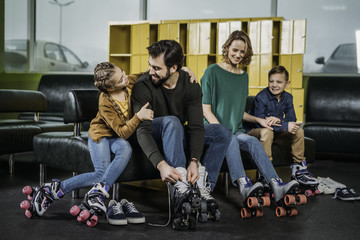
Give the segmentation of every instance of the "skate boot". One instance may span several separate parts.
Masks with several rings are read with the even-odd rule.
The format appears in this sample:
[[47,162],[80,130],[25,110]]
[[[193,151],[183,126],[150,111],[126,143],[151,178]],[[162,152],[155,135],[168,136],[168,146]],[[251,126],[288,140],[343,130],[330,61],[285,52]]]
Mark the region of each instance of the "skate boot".
[[270,181],[270,186],[274,193],[274,199],[277,207],[275,211],[277,217],[280,217],[288,215],[290,216],[294,216],[298,214],[298,209],[297,211],[296,205],[306,204],[307,200],[306,195],[300,194],[300,187],[299,183],[295,180],[290,181],[289,183],[285,183],[279,178],[272,178]]
[[307,169],[306,161],[302,161],[301,163],[295,163],[290,166],[292,170],[292,174],[291,178],[294,180],[298,181],[300,185],[301,192],[304,192],[307,197],[314,196],[315,194],[319,194],[320,192],[318,189],[319,182]]
[[189,184],[186,179],[187,175],[186,168],[179,167],[175,169],[180,173],[182,177],[182,181],[178,181],[174,184],[168,184],[173,207],[173,229],[177,230],[188,229],[196,229],[196,221],[197,214],[201,205],[201,197],[199,189]]
[[256,170],[256,176],[257,180],[256,181],[261,183],[262,184],[264,189],[263,191],[263,195],[271,198],[272,196],[273,198],[273,193],[271,189],[269,184],[266,181],[264,177],[259,170]]
[[83,201],[78,205],[73,206],[70,210],[70,212],[73,216],[77,216],[77,221],[82,222],[86,222],[87,226],[92,227],[96,226],[98,220],[98,216],[106,212],[106,207],[104,201],[104,197],[108,198],[109,196],[108,191],[110,187],[102,183],[96,183],[93,187],[89,192],[85,194]]
[[199,179],[197,180],[197,184],[201,194],[201,199],[202,201],[198,218],[199,222],[205,222],[209,219],[213,220],[214,221],[219,221],[220,219],[220,215],[221,215],[218,209],[218,205],[215,199],[210,194],[211,190],[211,186],[209,182],[207,182],[207,177],[208,173],[205,171],[205,167],[204,166],[200,166],[198,170],[199,170]]
[[26,195],[28,200],[21,201],[20,207],[25,211],[25,215],[29,218],[36,216],[42,216],[49,207],[52,202],[59,199],[65,196],[60,187],[60,180],[54,179],[50,183],[46,183],[41,186],[33,188],[29,186],[25,186],[22,191]]
[[263,215],[263,207],[270,206],[270,198],[267,196],[263,196],[263,192],[264,188],[262,184],[259,182],[257,182],[253,185],[248,177],[244,177],[237,180],[236,181],[239,187],[242,202],[244,207],[241,210],[241,217],[244,218],[249,218],[252,216],[258,217],[262,217]]

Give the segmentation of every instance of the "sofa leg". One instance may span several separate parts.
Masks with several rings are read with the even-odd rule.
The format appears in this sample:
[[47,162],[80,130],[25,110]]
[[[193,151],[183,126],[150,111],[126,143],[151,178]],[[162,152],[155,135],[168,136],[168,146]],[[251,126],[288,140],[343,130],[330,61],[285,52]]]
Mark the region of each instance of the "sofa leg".
[[10,174],[14,174],[14,155],[13,153],[9,155],[9,172]]
[[40,186],[44,184],[45,183],[46,175],[46,165],[45,165],[41,163],[40,166],[40,183],[39,181]]
[[[73,191],[72,192],[72,198],[75,199],[79,198],[79,190],[78,189]],[[73,172],[73,177],[76,177],[74,176],[79,175],[75,172]]]
[[119,193],[120,183],[114,183],[113,186],[113,198],[115,201],[119,201],[120,200],[119,197]]
[[224,178],[224,195],[227,196],[229,195],[229,186],[230,188],[229,183],[229,173],[227,172],[225,172],[223,176]]

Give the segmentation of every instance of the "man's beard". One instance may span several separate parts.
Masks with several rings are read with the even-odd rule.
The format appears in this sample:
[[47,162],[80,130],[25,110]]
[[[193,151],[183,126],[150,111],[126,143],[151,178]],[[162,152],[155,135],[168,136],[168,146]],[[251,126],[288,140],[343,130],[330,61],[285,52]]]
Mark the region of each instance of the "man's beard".
[[155,74],[158,78],[159,76],[160,78],[155,82],[152,78],[153,85],[155,86],[159,86],[165,82],[170,76],[170,72],[168,68],[166,75],[167,76],[162,77],[160,77],[160,76]]

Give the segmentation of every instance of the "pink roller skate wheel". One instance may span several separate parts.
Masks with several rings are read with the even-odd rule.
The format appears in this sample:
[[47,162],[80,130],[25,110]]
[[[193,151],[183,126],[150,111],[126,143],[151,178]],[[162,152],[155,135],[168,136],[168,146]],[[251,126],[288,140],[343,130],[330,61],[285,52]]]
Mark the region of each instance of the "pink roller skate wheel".
[[27,217],[28,218],[30,219],[32,216],[31,212],[28,210],[27,211],[26,209],[25,214]]
[[82,222],[86,220],[90,217],[90,214],[88,210],[84,210],[82,211],[81,211],[77,219],[79,222]]
[[27,198],[29,201],[32,201],[33,197],[30,195],[28,195]]
[[30,205],[29,201],[25,200],[20,203],[20,208],[24,210],[25,210],[29,209]]
[[95,215],[93,215],[87,222],[87,226],[91,227],[95,227],[96,226],[98,221],[98,217]]
[[79,214],[80,210],[80,208],[76,205],[74,205],[70,210],[71,215],[73,216],[77,216]]
[[30,195],[32,192],[32,188],[29,186],[25,186],[22,190],[23,194],[28,195]]

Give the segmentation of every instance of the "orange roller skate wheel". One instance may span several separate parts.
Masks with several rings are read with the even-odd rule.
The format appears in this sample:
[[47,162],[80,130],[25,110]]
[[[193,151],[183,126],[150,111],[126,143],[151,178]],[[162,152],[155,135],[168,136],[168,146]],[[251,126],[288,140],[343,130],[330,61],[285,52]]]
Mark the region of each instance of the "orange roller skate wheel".
[[303,205],[307,203],[307,197],[306,196],[302,194],[298,194],[297,197],[299,198],[298,203],[299,205]]
[[251,217],[251,213],[249,209],[245,208],[242,208],[241,211],[241,216],[243,219],[246,218],[250,218]]
[[263,209],[261,208],[257,208],[256,211],[256,215],[254,216],[259,217],[263,217]]
[[290,213],[289,216],[294,216],[298,215],[298,211],[297,208],[294,207],[290,209]]
[[285,204],[288,205],[295,204],[296,202],[295,196],[291,195],[285,195],[284,200]]
[[271,205],[271,201],[269,197],[267,196],[262,196],[261,198],[263,202],[263,206],[265,207],[269,207]]
[[249,197],[247,200],[247,204],[249,208],[253,208],[257,206],[258,205],[258,201],[256,197]]
[[281,217],[286,216],[286,209],[282,207],[277,207],[275,212],[277,217]]

